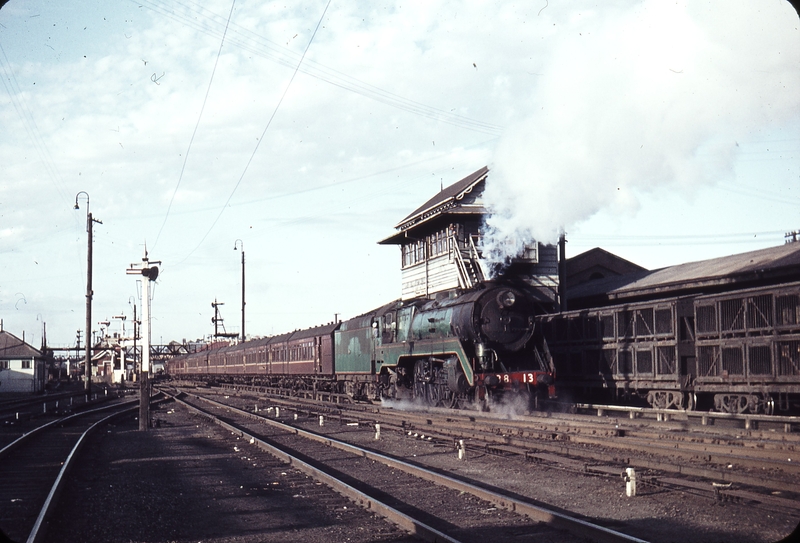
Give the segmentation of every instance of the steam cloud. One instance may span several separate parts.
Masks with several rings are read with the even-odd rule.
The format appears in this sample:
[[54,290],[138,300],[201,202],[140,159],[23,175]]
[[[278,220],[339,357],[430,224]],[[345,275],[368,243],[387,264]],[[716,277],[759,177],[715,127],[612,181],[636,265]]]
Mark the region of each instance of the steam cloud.
[[560,21],[556,9],[548,11],[557,30],[542,43],[549,51],[517,123],[508,129],[497,146],[484,198],[492,216],[487,220],[484,252],[492,268],[514,256],[532,239],[553,244],[562,228],[566,230],[604,209],[618,213],[635,213],[641,194],[660,188],[672,188],[688,195],[700,184],[710,184],[731,175],[738,141],[746,141],[765,127],[800,115],[800,37],[797,14],[788,2],[715,0],[711,2],[631,2],[627,11],[610,5]]

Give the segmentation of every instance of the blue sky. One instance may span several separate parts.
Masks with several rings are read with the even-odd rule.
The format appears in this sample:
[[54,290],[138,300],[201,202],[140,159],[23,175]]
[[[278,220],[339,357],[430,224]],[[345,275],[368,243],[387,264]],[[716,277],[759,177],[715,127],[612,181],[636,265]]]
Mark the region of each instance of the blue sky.
[[39,345],[45,321],[49,344],[68,347],[84,324],[86,269],[86,200],[74,211],[76,194],[87,191],[94,218],[93,321],[120,331],[119,315],[130,317],[140,289],[125,269],[141,259],[146,243],[151,259],[163,262],[152,305],[154,341],[193,339],[211,334],[212,301],[220,301],[227,331],[240,331],[240,253],[233,244],[242,239],[247,261],[247,332],[258,336],[351,317],[400,296],[399,250],[377,245],[405,215],[441,188],[488,164],[498,176],[491,204],[508,215],[501,225],[512,234],[546,238],[557,223],[567,229],[570,255],[599,246],[651,268],[780,245],[785,231],[800,229],[800,19],[786,1],[682,3],[632,2],[508,3],[504,2],[308,3],[127,1],[62,3],[12,0],[0,8],[0,316],[6,329]]

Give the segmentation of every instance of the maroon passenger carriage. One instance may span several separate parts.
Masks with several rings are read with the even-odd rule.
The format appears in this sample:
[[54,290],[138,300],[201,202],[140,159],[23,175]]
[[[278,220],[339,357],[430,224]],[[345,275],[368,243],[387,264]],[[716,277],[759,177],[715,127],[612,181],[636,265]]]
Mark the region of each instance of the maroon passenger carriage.
[[332,323],[320,326],[218,348],[213,348],[177,358],[170,362],[170,374],[177,376],[195,376],[222,382],[247,383],[290,388],[313,387],[312,381],[319,379],[332,379],[334,371],[332,344],[334,331],[338,325]]

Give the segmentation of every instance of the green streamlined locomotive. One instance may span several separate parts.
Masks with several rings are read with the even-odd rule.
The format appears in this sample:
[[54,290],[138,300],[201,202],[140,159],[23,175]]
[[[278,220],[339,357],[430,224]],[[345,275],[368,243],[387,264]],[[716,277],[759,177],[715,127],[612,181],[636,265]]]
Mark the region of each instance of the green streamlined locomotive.
[[433,405],[457,406],[472,401],[483,401],[512,393],[534,401],[554,395],[552,363],[543,336],[536,328],[534,315],[541,310],[537,301],[526,291],[500,284],[485,283],[472,290],[452,293],[440,299],[391,304],[343,323],[335,333],[335,358],[338,373],[376,375],[376,380],[354,381],[356,396],[392,398],[414,398]]
[[355,400],[409,399],[435,406],[460,407],[474,402],[484,408],[510,395],[532,407],[540,400],[555,397],[553,364],[546,342],[536,324],[535,316],[546,311],[547,300],[539,300],[531,290],[494,282],[484,282],[468,290],[454,290],[437,298],[394,302],[347,321],[180,356],[170,361],[168,372],[176,376],[188,376],[213,381],[281,388],[293,393],[346,395]]

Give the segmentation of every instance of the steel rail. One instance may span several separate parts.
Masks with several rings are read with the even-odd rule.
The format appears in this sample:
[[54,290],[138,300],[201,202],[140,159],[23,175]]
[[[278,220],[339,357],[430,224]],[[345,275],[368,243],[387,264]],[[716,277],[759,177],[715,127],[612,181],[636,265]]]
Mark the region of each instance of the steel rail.
[[[506,432],[475,428],[475,425],[504,423],[508,421],[482,413],[471,413],[434,408],[429,412],[396,412],[386,413],[378,408],[362,409],[349,406],[337,406],[335,416],[342,418],[348,417],[342,410],[354,410],[365,414],[397,417],[406,422],[414,420],[419,425],[430,424],[430,415],[445,415],[451,418],[451,428],[432,430],[428,427],[424,430],[426,434],[437,435],[441,438],[472,439],[485,443],[488,448],[504,445],[528,450],[533,449],[557,454],[590,459],[594,461],[608,461],[608,453],[584,448],[581,444],[614,448],[621,451],[643,450],[669,458],[680,456],[687,460],[702,459],[722,465],[732,464],[760,468],[767,464],[790,473],[800,470],[796,461],[749,457],[741,455],[756,450],[722,445],[670,441],[671,445],[664,445],[660,442],[643,443],[634,435],[641,430],[624,428],[625,437],[609,439],[614,434],[618,434],[622,429],[608,429],[605,435],[598,436],[544,428],[526,428],[527,432],[547,436],[556,433],[569,435],[568,441],[536,439],[536,435],[526,436],[517,433],[513,427]],[[663,460],[656,461],[629,455],[625,462],[632,467],[657,470],[718,481],[738,483],[792,492],[796,491],[796,486],[793,482],[780,479],[734,473],[722,468],[710,467],[694,467]],[[547,416],[546,420],[557,426],[575,423],[566,419]],[[290,406],[289,400],[270,398],[272,402]],[[465,418],[462,422],[455,420],[460,416]],[[776,450],[771,456],[780,456]],[[588,421],[580,424],[595,424]],[[519,453],[529,456],[524,450]],[[301,402],[308,407],[309,402]],[[412,422],[410,428],[416,427]]]
[[[644,540],[523,501],[433,471],[375,452],[270,419],[206,398],[183,392],[186,394],[222,408],[227,409],[298,435],[321,442],[329,446],[376,461],[429,481],[471,494],[506,509],[582,537],[586,537],[604,543],[647,543]],[[241,428],[230,431],[242,432]]]
[[[426,541],[433,543],[460,543],[459,541],[412,517],[403,513],[305,462],[282,450],[260,439],[241,428],[221,420],[214,415],[184,401],[174,395],[174,400],[182,404],[192,411],[209,419],[229,431],[244,438],[249,438],[252,443],[269,453],[310,476],[326,484],[358,505],[380,515],[414,535]],[[232,408],[219,404],[226,408]],[[194,396],[200,399],[206,401],[202,398]]]
[[[96,422],[83,432],[67,457],[48,495],[29,535],[26,541],[28,543],[39,543],[44,536],[44,532],[43,528],[47,519],[51,513],[57,498],[63,487],[63,484],[66,479],[66,475],[72,466],[73,462],[82,446],[86,437],[96,428],[109,420],[135,410],[136,406],[122,409],[118,412],[109,415]],[[127,404],[134,403],[139,404],[135,401],[90,411],[95,413],[104,409],[114,407],[119,408]],[[53,422],[62,422],[68,419],[81,415],[87,414],[90,412],[78,413]],[[32,432],[25,435],[29,436]],[[44,427],[39,427],[38,430]]]
[[[800,416],[792,415],[774,415],[741,413],[730,413],[711,411],[701,411],[682,409],[663,409],[647,407],[629,406],[607,404],[594,404],[574,403],[567,406],[588,411],[595,411],[601,417],[606,415],[610,412],[626,413],[628,419],[637,419],[641,417],[652,417],[654,422],[667,422],[673,420],[685,420],[700,419],[700,426],[707,426],[717,420],[735,421],[741,423],[745,429],[749,429],[760,422],[767,423],[784,424],[784,433],[793,433],[793,426],[800,426]],[[222,390],[229,389],[239,391],[260,392],[274,387],[237,384],[221,384],[217,386]],[[358,402],[352,403],[334,402],[335,406],[347,405],[351,406],[362,405]],[[298,398],[280,394],[279,398],[286,400],[293,400]],[[465,410],[447,410],[456,413],[472,413]],[[348,397],[340,394],[332,396]],[[312,398],[301,398],[308,400]],[[659,415],[662,420],[658,420]]]
[[[569,441],[554,440],[544,441],[511,433],[498,433],[485,429],[467,427],[476,423],[472,421],[468,423],[452,423],[453,428],[432,430],[428,428],[424,430],[426,434],[451,439],[471,439],[484,444],[487,449],[502,447],[512,447],[517,449],[518,454],[528,457],[534,457],[542,451],[569,457],[586,459],[597,462],[609,462],[609,451],[579,446],[583,444],[611,448],[621,452],[636,452],[633,442],[626,437],[618,438],[627,441],[615,442],[617,438],[584,436],[576,434],[569,434]],[[696,458],[725,464],[749,465],[761,468],[767,462],[754,458],[744,458],[735,454],[723,455],[707,451],[683,451],[667,445],[649,448],[646,452],[661,453],[661,459],[652,459],[629,454],[625,456],[625,463],[633,467],[702,478],[719,482],[730,482],[791,492],[797,492],[797,487],[794,481],[757,474],[732,472],[728,469],[713,466],[703,467],[676,463],[670,459],[680,455],[690,460]],[[795,462],[772,461],[771,463],[790,472],[799,469]],[[404,413],[402,419],[412,419]],[[420,428],[412,424],[409,428]],[[748,452],[742,448],[741,453]],[[645,450],[643,446],[638,451]]]
[[[100,389],[105,391],[104,396],[98,396],[96,392],[94,394],[95,398],[87,401],[85,392],[76,393],[70,392],[66,392],[39,397],[31,399],[17,400],[0,406],[0,420],[11,420],[19,418],[21,414],[30,420],[44,414],[49,414],[48,405],[52,406],[56,410],[62,400],[70,400],[67,407],[82,407],[96,402],[109,400],[108,389]],[[73,398],[83,399],[83,402],[73,402]]]
[[[415,420],[419,424],[430,424],[430,415],[445,415],[453,419],[464,417],[464,421],[451,420],[451,426],[456,429],[440,429],[433,431],[429,426],[424,429],[425,435],[434,435],[442,439],[473,439],[486,444],[486,451],[499,447],[513,447],[516,453],[526,457],[536,457],[539,451],[602,462],[608,462],[608,452],[597,451],[577,445],[582,444],[605,447],[610,446],[620,451],[631,451],[634,435],[641,430],[624,428],[628,445],[608,438],[621,431],[623,424],[629,421],[617,420],[621,428],[607,431],[606,438],[580,433],[567,432],[569,441],[538,440],[535,436],[520,435],[510,428],[508,433],[475,428],[476,424],[499,423],[506,420],[490,414],[432,408],[424,412],[393,411],[389,415],[379,407],[349,404],[321,408],[336,417],[359,419],[365,415],[396,416],[406,422]],[[667,460],[655,460],[629,455],[624,460],[629,466],[644,469],[651,469],[691,477],[699,477],[710,481],[742,484],[782,491],[797,492],[794,481],[735,472],[719,467],[698,467],[675,463]],[[671,458],[677,455],[689,460],[699,459],[724,465],[731,464],[761,468],[765,462],[771,462],[779,469],[790,472],[800,469],[794,459],[785,461],[746,457],[740,455],[752,449],[729,448],[729,454],[719,453],[720,445],[708,445],[706,450],[697,450],[703,445],[677,442],[670,446],[652,446],[651,452]],[[301,400],[292,402],[285,398],[270,398],[271,402],[292,407],[293,403],[301,403],[309,409],[315,402]],[[544,417],[553,425],[574,424],[572,420],[551,413]],[[534,428],[525,430],[535,434],[551,435],[564,431],[545,428],[535,428],[539,423],[533,421]],[[579,425],[594,425],[595,416]],[[362,415],[348,415],[342,411],[356,411]],[[724,418],[736,418],[736,415],[722,414]],[[251,387],[238,387],[234,392],[238,392]],[[682,452],[680,448],[695,448]],[[416,427],[413,422],[409,428]]]
[[108,405],[98,408],[71,414],[54,420],[37,427],[23,434],[0,450],[0,458],[37,433],[46,429],[53,425],[61,424],[73,418],[91,414],[106,410],[117,408],[126,405],[135,403],[138,404],[138,400],[133,400],[119,404]]

